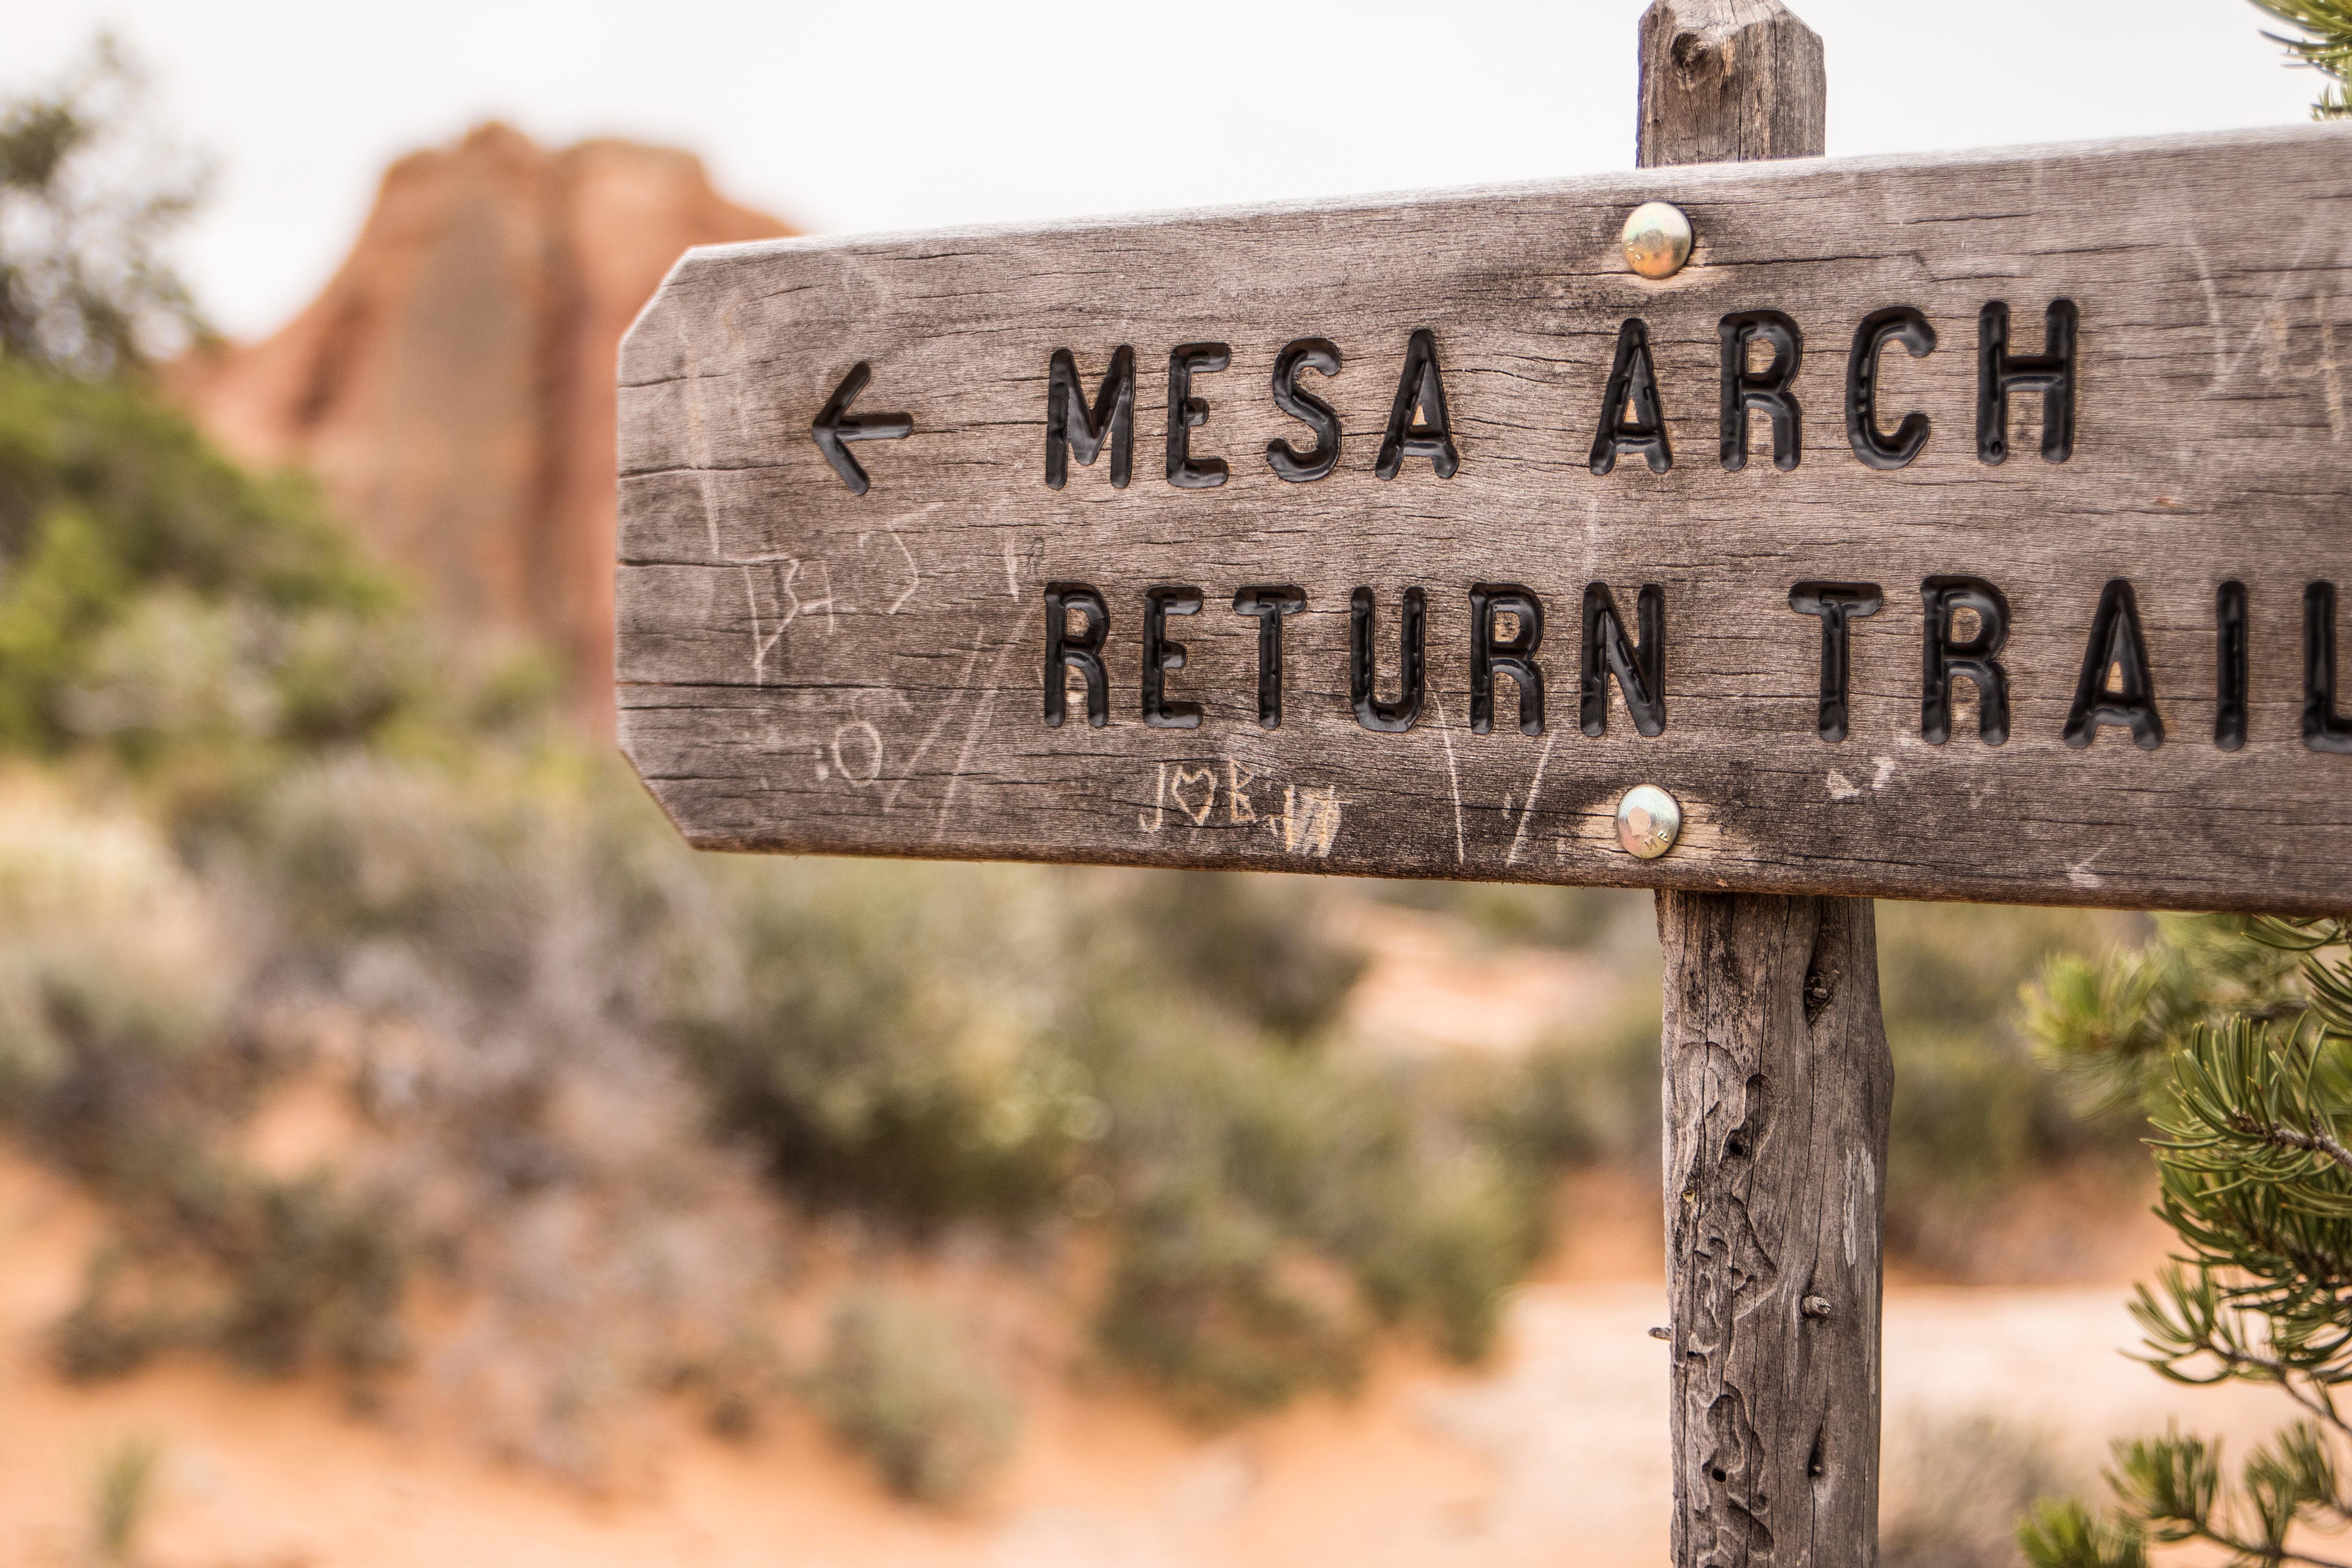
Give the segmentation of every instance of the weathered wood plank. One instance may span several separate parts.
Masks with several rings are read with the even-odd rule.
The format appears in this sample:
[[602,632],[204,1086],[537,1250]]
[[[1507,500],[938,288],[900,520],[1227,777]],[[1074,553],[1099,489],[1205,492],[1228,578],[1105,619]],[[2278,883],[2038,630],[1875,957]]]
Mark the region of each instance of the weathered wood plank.
[[[2340,126],[1944,157],[1700,166],[1515,188],[905,237],[787,241],[697,252],[683,261],[624,348],[619,672],[624,744],[688,837],[708,847],[1243,867],[1810,893],[2294,910],[2341,907],[2352,858],[2352,756],[2310,751],[2302,737],[2305,585],[2352,578],[2344,464],[2352,452],[2352,141]],[[1947,744],[1922,737],[1922,581],[1952,574],[1990,579],[2009,602],[2010,739],[1985,745],[1965,680]],[[2042,459],[2040,396],[2012,398],[2007,462],[1980,462],[1975,439],[1980,308],[2007,300],[2016,354],[2041,350],[2045,306],[2063,298],[2081,312],[2073,457]],[[1742,472],[1719,464],[1720,318],[1760,307],[1786,311],[1803,331],[1801,466],[1777,471],[1761,415]],[[1665,731],[1640,737],[1612,682],[1605,736],[1578,729],[1579,605],[1599,580],[1629,620],[1643,584],[1664,590]],[[2165,734],[2153,752],[2114,726],[2079,751],[2063,738],[2104,584],[2132,582]],[[1545,604],[1546,732],[1522,735],[1507,677],[1491,734],[1469,731],[1471,584],[1522,583]],[[1133,483],[1114,489],[1106,458],[1045,484],[1048,363],[1067,348],[1090,397],[1118,346],[1134,347]],[[1916,463],[1877,472],[1848,449],[1843,409],[1849,343],[1865,314],[1895,304],[1923,312],[1938,348],[1881,356],[1881,427],[1916,408],[1934,429]],[[1090,583],[1109,605],[1109,726],[1042,721],[1045,583]],[[1366,731],[1349,705],[1349,595],[1376,591],[1383,695],[1394,690],[1399,595],[1428,594],[1428,702],[1410,733]],[[1664,475],[1631,457],[1602,478],[1588,463],[1622,322],[1647,323],[1675,461]],[[1337,409],[1346,436],[1329,478],[1286,484],[1266,464],[1267,442],[1314,440],[1268,394],[1276,355],[1306,336],[1334,342],[1345,368],[1299,380]],[[1853,623],[1850,738],[1819,738],[1820,623],[1789,609],[1790,586],[1808,578],[1878,584],[1885,607]],[[1409,456],[1389,481],[1373,472],[1412,333],[1435,342],[1459,472]],[[1205,710],[1192,731],[1139,721],[1144,589],[1194,584],[1205,607],[1167,624],[1189,655],[1167,692]],[[1165,478],[1170,350],[1229,343],[1231,368],[1192,381],[1209,410],[1190,450],[1231,465],[1222,488],[1178,489]],[[908,413],[912,436],[851,447],[873,487],[853,496],[810,437],[811,420],[858,362],[873,372],[854,412]],[[2248,587],[2251,688],[2244,748],[2216,749],[2215,590],[2228,580]],[[1627,210],[1651,197],[1682,205],[1700,235],[1694,264],[1662,284],[1632,276],[1615,246]],[[1246,584],[1297,584],[1307,605],[1286,623],[1283,725],[1256,724],[1257,622],[1228,608]],[[1690,825],[1664,859],[1638,862],[1613,847],[1605,813],[1636,782],[1672,790]]]

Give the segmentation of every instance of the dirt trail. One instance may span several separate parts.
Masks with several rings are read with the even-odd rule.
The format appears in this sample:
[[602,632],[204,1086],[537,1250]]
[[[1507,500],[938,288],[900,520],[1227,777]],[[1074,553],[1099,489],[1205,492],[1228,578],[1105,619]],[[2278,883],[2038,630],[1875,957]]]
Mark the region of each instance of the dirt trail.
[[[1513,1302],[1503,1355],[1478,1375],[1393,1353],[1354,1403],[1320,1401],[1220,1436],[1190,1432],[1138,1400],[1041,1377],[1022,1391],[1030,1415],[1018,1458],[982,1497],[950,1515],[898,1506],[808,1419],[788,1411],[744,1445],[712,1438],[682,1411],[656,1406],[645,1417],[663,1459],[643,1484],[603,1500],[485,1458],[465,1435],[344,1415],[321,1386],[256,1384],[206,1365],[173,1364],[92,1390],[62,1386],[40,1364],[38,1331],[68,1302],[97,1218],[67,1187],[7,1157],[0,1180],[0,1562],[69,1564],[86,1539],[89,1482],[103,1452],[132,1433],[163,1438],[170,1455],[148,1542],[154,1568],[730,1568],[760,1564],[1143,1568],[1340,1561],[1364,1565],[1642,1564],[1664,1560],[1666,1495],[1664,1351],[1645,1332],[1662,1312],[1653,1202],[1622,1181],[1590,1184],[1570,1195],[1580,1241]],[[2117,1284],[2042,1289],[1896,1288],[1888,1296],[1886,1353],[1889,1423],[1981,1411],[2048,1432],[2089,1463],[2111,1433],[2160,1426],[2168,1416],[2242,1439],[2275,1423],[2276,1403],[2252,1390],[2179,1390],[2116,1352],[2136,1342]]]

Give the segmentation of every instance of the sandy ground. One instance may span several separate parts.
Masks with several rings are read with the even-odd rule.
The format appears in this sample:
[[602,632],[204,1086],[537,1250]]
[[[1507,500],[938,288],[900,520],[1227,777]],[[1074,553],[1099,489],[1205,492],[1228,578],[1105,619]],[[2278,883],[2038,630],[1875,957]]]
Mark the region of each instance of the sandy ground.
[[[982,1497],[952,1514],[899,1507],[808,1420],[789,1413],[748,1444],[710,1437],[682,1411],[656,1406],[645,1417],[662,1459],[643,1484],[603,1499],[484,1458],[466,1436],[349,1415],[317,1384],[259,1384],[210,1366],[174,1363],[91,1390],[61,1386],[40,1363],[39,1331],[68,1301],[96,1217],[66,1187],[21,1162],[0,1159],[0,1563],[61,1565],[84,1561],[90,1479],[107,1450],[134,1433],[162,1439],[169,1453],[146,1552],[155,1568],[404,1568],[940,1564],[1108,1568],[1294,1563],[1653,1566],[1665,1555],[1665,1351],[1645,1332],[1662,1316],[1654,1202],[1622,1179],[1595,1181],[1572,1194],[1578,1240],[1514,1300],[1504,1353],[1475,1375],[1392,1354],[1352,1403],[1322,1401],[1217,1436],[1184,1429],[1135,1398],[1083,1393],[1053,1377],[1023,1390],[1029,1415],[1018,1458]],[[2047,1433],[2088,1465],[2113,1433],[2160,1427],[2168,1418],[2240,1437],[2268,1430],[2281,1413],[2259,1390],[2180,1390],[2117,1352],[2136,1342],[2116,1283],[2037,1289],[1895,1287],[1887,1300],[1886,1397],[1890,1424],[1981,1412]]]

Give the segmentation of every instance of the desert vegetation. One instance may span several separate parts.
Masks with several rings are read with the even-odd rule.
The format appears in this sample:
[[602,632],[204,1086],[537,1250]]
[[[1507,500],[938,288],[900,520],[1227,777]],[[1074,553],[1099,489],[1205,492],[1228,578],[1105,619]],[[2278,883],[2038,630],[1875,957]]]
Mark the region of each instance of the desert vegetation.
[[2051,963],[2032,1021],[2048,1050],[2122,1100],[2147,1106],[2160,1184],[2158,1212],[2178,1239],[2174,1258],[2137,1290],[2134,1310],[2152,1368],[2189,1385],[2246,1383],[2274,1389],[2294,1417],[2233,1466],[2218,1439],[2176,1429],[2117,1439],[2106,1479],[2110,1504],[2095,1510],[2080,1500],[2045,1501],[2021,1531],[2027,1555],[2042,1568],[2126,1568],[2147,1563],[2151,1549],[2192,1543],[2234,1564],[2332,1562],[2314,1542],[2352,1524],[2352,1504],[2341,1478],[2348,1427],[2336,1393],[2352,1373],[2352,1321],[2344,1288],[2352,1272],[2352,1158],[2345,1144],[2352,1107],[2352,931],[2343,921],[2168,918],[2144,945]]

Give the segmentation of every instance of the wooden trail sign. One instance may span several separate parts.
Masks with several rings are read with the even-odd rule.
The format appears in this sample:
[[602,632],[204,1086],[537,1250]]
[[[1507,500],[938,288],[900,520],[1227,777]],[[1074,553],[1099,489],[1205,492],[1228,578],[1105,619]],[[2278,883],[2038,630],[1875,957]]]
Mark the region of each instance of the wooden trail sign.
[[[1989,153],[1693,167],[1502,189],[900,237],[763,242],[690,253],[630,333],[622,354],[618,679],[625,746],[687,837],[702,847],[1133,863],[2158,907],[2308,910],[2340,905],[2352,863],[2352,697],[2336,707],[2334,588],[2352,580],[2352,134],[2319,127]],[[1696,254],[1663,282],[1633,275],[1618,243],[1629,210],[1660,198],[1690,215]],[[1641,782],[1681,802],[1681,840],[1653,862],[1617,847],[1612,806]]]

